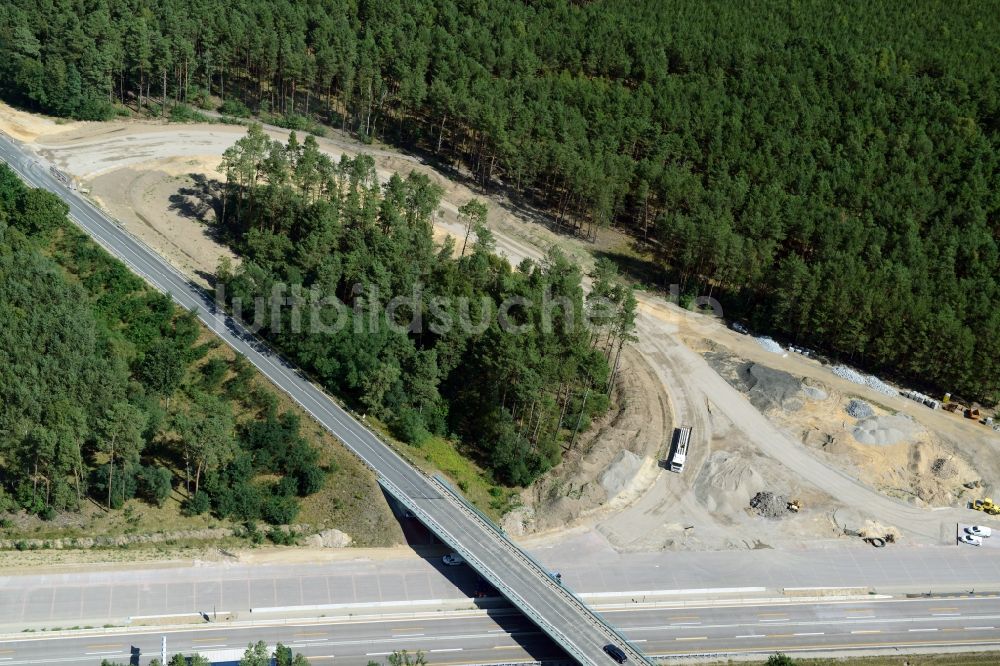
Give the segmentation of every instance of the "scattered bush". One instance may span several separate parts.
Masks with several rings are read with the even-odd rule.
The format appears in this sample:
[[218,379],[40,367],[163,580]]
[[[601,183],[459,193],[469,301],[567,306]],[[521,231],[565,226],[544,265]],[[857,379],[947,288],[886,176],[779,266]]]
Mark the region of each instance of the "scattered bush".
[[251,114],[250,109],[240,100],[233,98],[231,98],[224,101],[218,108],[218,110],[221,114],[238,118],[248,118]]

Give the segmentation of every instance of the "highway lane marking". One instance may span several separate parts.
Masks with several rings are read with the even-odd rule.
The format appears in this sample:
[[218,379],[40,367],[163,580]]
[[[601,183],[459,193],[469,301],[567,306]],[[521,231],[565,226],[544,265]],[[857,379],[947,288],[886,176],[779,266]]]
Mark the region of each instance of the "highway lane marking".
[[[805,645],[767,646],[766,650],[770,652],[788,651],[799,650],[835,651],[858,648],[926,647],[931,646],[981,646],[998,645],[998,640],[956,640],[952,641],[940,640],[938,641],[921,641],[899,642],[869,643],[821,644]],[[719,648],[719,651],[730,650],[736,652],[761,652],[761,647],[742,648],[738,647]],[[691,653],[683,651],[661,651],[649,656],[659,656],[685,655]]]
[[84,646],[90,649],[111,648],[119,648],[123,646],[122,642],[115,644],[93,644]]
[[292,634],[294,636],[326,636],[326,632],[300,632]]
[[85,653],[86,656],[104,656],[121,655],[126,653],[120,650],[121,651],[110,651],[88,652]]
[[462,651],[464,648],[444,648],[440,649],[433,649],[429,651],[432,653],[449,652],[453,652]]
[[678,626],[697,626],[703,624],[700,622],[674,622],[669,625],[673,627]]
[[423,633],[408,633],[406,634],[394,634],[395,639],[396,638],[413,637],[420,637],[426,635]]
[[799,633],[794,633],[793,636],[811,636],[824,635],[824,632],[803,632]]
[[765,637],[769,638],[785,638],[792,637],[795,635],[790,633],[788,634],[770,634]]
[[785,617],[789,616],[787,612],[762,612],[757,614],[758,617],[777,616]]
[[707,640],[708,636],[701,636],[697,637],[677,637],[673,640],[678,641],[690,641],[703,640]]
[[962,614],[955,612],[957,613],[933,613],[932,615],[936,617],[949,617],[958,616]]
[[311,639],[305,638],[301,639],[295,639],[294,643],[306,644],[324,642],[328,640],[325,638],[313,638]]
[[409,627],[405,627],[391,628],[391,631],[395,632],[398,631],[410,631],[421,630],[425,628],[422,626],[413,626]]
[[202,649],[213,648],[221,648],[228,647],[228,645],[226,644],[209,644],[211,645],[206,645],[194,646],[194,647]]
[[493,650],[494,649],[500,650],[503,649],[521,649],[521,646],[517,645],[507,645],[505,646],[494,646]]
[[192,643],[197,643],[222,640],[227,640],[227,637],[223,636],[224,637],[219,637],[215,637],[198,639],[192,639]]
[[956,611],[959,609],[956,607],[932,607],[934,608],[929,608],[930,611]]
[[991,630],[995,629],[995,627],[989,626],[977,626],[975,627],[965,627],[965,630],[969,631],[974,630]]
[[737,638],[740,639],[753,638],[764,638],[767,636],[765,635],[751,634],[753,635],[738,635],[733,638]]
[[938,628],[916,628],[912,629],[910,629],[907,631],[913,633],[922,632],[934,632],[938,631]]
[[366,653],[366,656],[386,656],[392,654],[391,652],[379,652],[375,653]]
[[855,630],[857,631],[852,631],[849,633],[854,634],[876,634],[881,633],[881,630]]
[[700,616],[696,615],[688,615],[684,616],[673,616],[668,619],[675,620],[683,620],[700,619]]

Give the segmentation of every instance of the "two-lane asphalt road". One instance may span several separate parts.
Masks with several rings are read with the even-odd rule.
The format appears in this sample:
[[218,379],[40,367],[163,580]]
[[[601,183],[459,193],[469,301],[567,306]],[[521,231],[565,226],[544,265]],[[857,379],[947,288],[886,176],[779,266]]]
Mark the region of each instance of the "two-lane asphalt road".
[[[862,650],[870,652],[892,649],[961,649],[967,651],[1000,649],[1000,598],[959,598],[869,600],[797,604],[756,602],[723,606],[619,610],[606,611],[609,618],[650,655],[669,657],[712,654],[719,657],[777,652],[810,653]],[[432,665],[511,662],[560,658],[561,652],[539,629],[515,611],[502,609],[485,614],[480,612],[439,613],[421,617],[298,621],[251,626],[218,624],[192,628],[138,629],[123,633],[93,633],[62,637],[27,636],[0,644],[0,659],[11,666],[62,663],[94,664],[103,658],[126,660],[138,649],[143,666],[159,653],[161,637],[166,636],[169,654],[241,649],[265,635],[271,645],[279,641],[308,656],[313,663],[364,664],[371,660],[381,661],[395,650],[424,651]]]
[[568,591],[551,580],[546,571],[525,556],[523,552],[467,508],[410,465],[294,368],[230,317],[216,308],[211,297],[167,263],[163,258],[129,234],[51,173],[49,168],[5,136],[0,136],[0,156],[30,185],[52,191],[68,204],[71,218],[99,244],[159,290],[171,296],[182,307],[194,312],[209,329],[253,363],[268,379],[285,392],[375,471],[384,487],[414,511],[443,541],[451,546],[575,659],[581,663],[605,666],[609,660],[602,647],[609,643],[619,643],[636,663],[644,660],[640,652],[623,643],[612,627],[599,618]]

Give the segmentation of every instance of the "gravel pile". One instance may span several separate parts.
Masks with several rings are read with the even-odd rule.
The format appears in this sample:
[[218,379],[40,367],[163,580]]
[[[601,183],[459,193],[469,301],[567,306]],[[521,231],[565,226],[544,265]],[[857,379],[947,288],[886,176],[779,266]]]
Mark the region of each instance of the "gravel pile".
[[760,515],[767,518],[781,518],[789,513],[787,497],[767,491],[760,491],[751,498],[750,503],[750,507]]
[[764,336],[754,338],[760,346],[764,348],[764,349],[773,353],[784,354],[785,350],[779,344],[769,337]]
[[803,385],[802,390],[809,399],[817,401],[823,401],[828,398],[828,394],[822,389],[818,387]]
[[846,366],[840,365],[832,368],[833,373],[840,377],[857,384],[865,385],[881,393],[891,396],[898,396],[899,392],[873,375],[866,375]]
[[738,375],[743,385],[743,390],[748,396],[750,401],[759,411],[766,412],[776,409],[792,412],[799,410],[803,406],[801,382],[789,373],[752,363],[747,363],[738,370]]
[[866,419],[874,416],[875,414],[874,410],[868,403],[861,400],[852,399],[849,403],[846,409],[847,413],[851,416],[858,419]]

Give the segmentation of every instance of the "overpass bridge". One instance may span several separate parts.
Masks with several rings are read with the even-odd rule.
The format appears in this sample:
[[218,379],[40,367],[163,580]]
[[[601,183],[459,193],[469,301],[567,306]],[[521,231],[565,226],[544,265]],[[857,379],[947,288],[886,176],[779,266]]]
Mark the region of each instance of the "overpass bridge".
[[572,659],[585,666],[612,666],[612,658],[603,652],[604,645],[612,643],[623,649],[632,664],[650,664],[644,655],[566,588],[554,581],[548,572],[511,541],[498,528],[440,479],[430,478],[403,460],[396,452],[313,383],[300,371],[235,319],[216,306],[213,296],[175,269],[166,260],[77,193],[59,173],[22,148],[18,143],[0,132],[0,157],[31,186],[55,192],[69,207],[71,219],[106,250],[158,290],[170,296],[179,306],[195,313],[202,322],[232,348],[243,355],[376,473],[382,487],[411,511],[557,643]]

